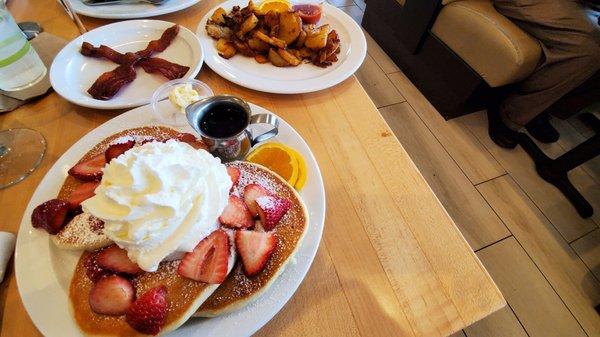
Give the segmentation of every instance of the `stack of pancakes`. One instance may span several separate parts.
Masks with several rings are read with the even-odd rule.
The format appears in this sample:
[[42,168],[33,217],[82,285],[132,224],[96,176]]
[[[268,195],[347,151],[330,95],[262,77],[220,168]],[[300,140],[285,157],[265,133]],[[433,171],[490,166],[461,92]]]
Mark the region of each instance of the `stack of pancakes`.
[[[132,277],[131,281],[137,294],[142,294],[148,290],[161,285],[167,286],[168,311],[165,323],[159,334],[164,334],[176,329],[192,316],[205,317],[213,317],[239,309],[254,300],[269,288],[295,254],[306,232],[308,225],[308,215],[302,200],[294,188],[276,174],[262,166],[246,162],[234,162],[227,165],[237,167],[241,173],[237,185],[232,189],[231,194],[240,196],[247,184],[258,184],[264,186],[276,196],[287,199],[292,204],[290,208],[273,230],[277,238],[277,245],[266,265],[258,274],[251,277],[245,275],[241,259],[236,259],[235,244],[233,240],[233,230],[227,229],[230,239],[229,273],[223,284],[209,284],[192,280],[181,276],[177,272],[179,260],[162,262],[156,272],[144,272]],[[144,336],[127,324],[124,316],[111,316],[98,314],[91,310],[88,300],[88,295],[94,283],[86,274],[86,262],[92,251],[112,244],[111,240],[103,234],[101,222],[85,212],[73,218],[57,235],[52,236],[53,242],[60,248],[85,250],[78,263],[72,278],[69,295],[72,307],[72,314],[81,330],[87,335],[102,336]],[[174,138],[178,131],[163,127],[143,127],[123,131],[104,140],[86,154],[81,160],[86,160],[103,151],[112,143],[123,137],[151,138],[160,141]],[[66,198],[79,184],[77,180],[68,176],[57,198]]]

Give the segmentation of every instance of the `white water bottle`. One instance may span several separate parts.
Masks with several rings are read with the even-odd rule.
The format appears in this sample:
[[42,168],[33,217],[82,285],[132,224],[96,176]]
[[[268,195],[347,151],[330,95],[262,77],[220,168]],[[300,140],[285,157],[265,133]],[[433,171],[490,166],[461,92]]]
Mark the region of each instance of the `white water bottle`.
[[0,89],[7,91],[16,91],[31,87],[43,79],[46,74],[47,70],[45,66],[38,55],[16,23],[6,8],[3,1],[0,0]]

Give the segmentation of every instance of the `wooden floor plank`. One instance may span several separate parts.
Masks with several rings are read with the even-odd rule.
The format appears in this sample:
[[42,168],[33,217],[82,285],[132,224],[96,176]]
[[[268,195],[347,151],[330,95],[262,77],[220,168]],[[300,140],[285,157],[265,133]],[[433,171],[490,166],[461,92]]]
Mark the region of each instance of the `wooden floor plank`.
[[396,72],[388,75],[390,79],[440,142],[450,154],[474,185],[492,179],[505,173],[503,168],[469,130],[462,120],[462,118],[446,121],[421,93],[402,72]]
[[593,307],[600,302],[600,282],[593,277],[585,265],[569,245],[510,177],[504,176],[482,184],[477,187],[481,193],[507,226],[515,237],[555,290],[562,300],[590,336],[600,336],[600,320],[597,313]]
[[600,228],[592,232],[573,242],[571,246],[576,252],[599,281],[600,279]]
[[[582,337],[586,335],[582,328],[523,249],[514,238],[511,237],[478,252],[477,254],[490,273],[527,332],[532,337]],[[471,337],[467,329],[467,336]]]
[[404,102],[384,108],[378,109],[412,159],[465,237],[474,251],[502,239],[510,235],[510,233],[491,208],[425,125],[408,103]]
[[582,219],[562,194],[553,186],[541,179],[535,170],[533,162],[520,146],[511,150],[503,149],[492,142],[488,135],[487,126],[487,118],[482,111],[463,117],[463,121],[506,170],[556,228],[566,240],[570,242],[597,228],[596,223],[590,219]]
[[[325,244],[321,244],[314,261],[305,279],[291,299],[273,319],[257,332],[254,336],[291,336],[305,336],[310,332],[299,330],[299,327],[314,326],[319,326],[321,330],[318,334],[310,333],[315,336],[359,336],[359,329],[353,324],[343,324],[343,322],[354,322],[352,314],[340,285],[337,281],[335,270]],[[298,320],[304,321],[304,324],[282,324],[282,322],[290,322]],[[323,299],[315,303],[313,298],[317,292]],[[311,322],[322,322],[317,324]]]
[[467,337],[526,337],[528,336],[512,310],[509,306],[508,306],[500,310],[483,319],[464,329]]
[[363,63],[356,73],[356,75],[361,84],[377,108],[387,106],[405,101],[404,97],[400,93],[377,64],[371,56],[367,54]]
[[465,332],[461,330],[457,332],[447,337],[466,337],[465,333],[463,333]]
[[367,42],[367,51],[369,55],[370,55],[383,71],[384,73],[388,74],[400,71],[398,67],[385,52],[370,35],[367,31],[363,29],[364,34]]

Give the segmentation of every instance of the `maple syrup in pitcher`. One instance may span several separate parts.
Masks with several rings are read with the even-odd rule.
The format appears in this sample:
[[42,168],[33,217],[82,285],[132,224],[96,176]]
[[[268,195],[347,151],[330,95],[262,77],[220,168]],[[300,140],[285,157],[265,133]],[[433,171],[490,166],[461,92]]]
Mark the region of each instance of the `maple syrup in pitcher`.
[[216,138],[225,138],[235,136],[244,130],[248,124],[248,115],[244,109],[239,105],[228,102],[220,102],[211,106],[205,114],[201,117],[199,124],[200,129],[205,135]]
[[[240,98],[228,95],[219,95],[204,98],[186,107],[186,116],[191,127],[200,135],[202,140],[208,147],[209,152],[224,162],[244,159],[251,147],[258,143],[269,139],[277,135],[279,122],[275,115],[267,113],[252,114],[250,106]],[[269,129],[252,130],[249,125],[260,124],[270,125]]]

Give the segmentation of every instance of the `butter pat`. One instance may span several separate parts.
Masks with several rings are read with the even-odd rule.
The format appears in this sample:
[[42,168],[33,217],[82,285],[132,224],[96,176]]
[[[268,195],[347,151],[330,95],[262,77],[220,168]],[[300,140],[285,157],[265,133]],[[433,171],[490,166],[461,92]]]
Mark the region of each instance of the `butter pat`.
[[188,83],[188,84],[181,85],[176,87],[170,92],[169,96],[169,100],[176,106],[183,111],[188,105],[197,101],[201,98],[198,92],[192,88],[192,85]]

